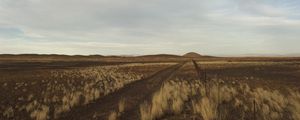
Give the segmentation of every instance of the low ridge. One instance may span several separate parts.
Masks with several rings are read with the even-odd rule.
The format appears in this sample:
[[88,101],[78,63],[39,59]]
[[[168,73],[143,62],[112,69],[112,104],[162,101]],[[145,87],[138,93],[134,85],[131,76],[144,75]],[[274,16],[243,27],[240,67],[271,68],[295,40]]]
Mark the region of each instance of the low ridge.
[[185,54],[182,56],[192,58],[203,57],[203,56],[195,52],[190,52]]

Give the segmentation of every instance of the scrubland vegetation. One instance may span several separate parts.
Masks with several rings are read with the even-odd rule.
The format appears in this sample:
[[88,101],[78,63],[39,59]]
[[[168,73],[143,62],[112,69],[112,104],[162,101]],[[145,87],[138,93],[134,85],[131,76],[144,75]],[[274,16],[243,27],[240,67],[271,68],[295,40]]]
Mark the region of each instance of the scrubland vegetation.
[[148,63],[146,64],[130,64],[107,66],[100,66],[80,68],[71,69],[39,70],[30,72],[30,75],[26,74],[22,71],[17,71],[13,73],[4,74],[1,78],[2,83],[1,88],[1,105],[0,107],[1,119],[32,119],[41,120],[58,118],[62,114],[77,106],[89,104],[91,102],[117,90],[127,84],[148,76],[159,70],[173,64],[171,63]]
[[170,80],[164,84],[162,88],[154,94],[152,100],[146,102],[140,106],[141,118],[143,120],[150,120],[171,117],[169,116],[177,115],[181,117],[186,117],[190,119],[196,118],[206,120],[222,119],[223,120],[252,120],[255,114],[256,119],[267,120],[272,120],[276,119],[285,120],[298,120],[300,113],[300,92],[292,90],[287,94],[280,93],[279,91],[260,88],[251,88],[246,84],[222,84],[215,82],[212,83],[206,91],[203,83],[198,80],[188,82],[184,80]]
[[[70,68],[59,68],[51,67],[51,69],[40,68],[20,69],[21,68],[14,69],[0,70],[0,80],[1,84],[0,91],[0,120],[15,119],[19,120],[30,119],[39,120],[56,119],[60,119],[64,115],[72,115],[74,110],[88,110],[87,115],[81,119],[87,118],[116,120],[124,118],[129,118],[145,120],[156,120],[160,119],[171,120],[186,120],[190,119],[195,120],[300,120],[300,63],[295,61],[287,62],[254,62],[212,61],[214,62],[203,61],[198,63],[201,70],[199,75],[191,61],[184,64],[178,64],[177,68],[174,63],[136,63],[112,65],[80,67]],[[98,113],[91,105],[103,106],[105,113]],[[145,90],[149,92],[139,92],[138,90]],[[141,96],[137,93],[146,93]],[[106,105],[101,105],[96,103],[104,104],[110,102]],[[144,81],[134,82],[138,80]]]
[[[143,120],[168,119],[189,119],[212,120],[254,120],[252,119],[261,120],[300,120],[300,93],[297,87],[286,87],[285,90],[277,90],[269,86],[258,87],[256,86],[250,87],[247,82],[243,82],[243,80],[233,79],[235,77],[230,77],[231,81],[228,76],[222,75],[217,76],[211,73],[207,79],[209,81],[205,87],[205,83],[197,78],[196,73],[192,69],[191,65],[187,65],[179,71],[170,80],[166,81],[158,91],[154,93],[151,99],[147,100],[142,104],[140,106],[140,119]],[[207,69],[213,66],[205,64]],[[220,64],[224,67],[227,66]],[[246,64],[242,64],[243,67]],[[254,76],[252,79],[256,79]]]

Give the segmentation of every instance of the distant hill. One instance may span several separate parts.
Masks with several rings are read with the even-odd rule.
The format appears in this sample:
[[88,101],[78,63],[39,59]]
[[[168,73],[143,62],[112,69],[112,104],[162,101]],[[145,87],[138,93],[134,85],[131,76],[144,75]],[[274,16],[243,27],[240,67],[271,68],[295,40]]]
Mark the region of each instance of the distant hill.
[[154,55],[148,55],[138,56],[141,57],[158,57],[171,58],[175,58],[173,57],[178,58],[182,57],[182,56],[170,54],[156,54]]
[[183,57],[194,58],[203,57],[203,56],[197,53],[193,52],[191,52],[184,54]]
[[65,56],[72,57],[90,57],[88,56],[97,57],[103,57],[103,55],[93,54],[95,55],[73,55],[59,54],[0,54],[0,56],[36,56],[45,57],[49,56],[56,57],[61,57]]

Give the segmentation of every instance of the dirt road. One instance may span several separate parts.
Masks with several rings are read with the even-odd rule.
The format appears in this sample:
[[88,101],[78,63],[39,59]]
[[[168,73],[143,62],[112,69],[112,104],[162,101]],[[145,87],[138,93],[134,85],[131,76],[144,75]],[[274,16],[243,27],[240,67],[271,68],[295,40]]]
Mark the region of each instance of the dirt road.
[[108,119],[108,116],[114,111],[118,111],[119,109],[119,103],[121,99],[124,99],[125,103],[125,108],[123,112],[119,115],[119,118],[123,120],[138,120],[139,118],[139,105],[145,100],[150,98],[152,94],[160,88],[163,82],[169,78],[173,73],[181,67],[184,63],[180,63],[175,65],[174,65],[163,70],[159,71],[153,75],[147,78],[140,80],[134,82],[127,85],[115,92],[99,99],[90,104],[80,107],[75,108],[71,111],[65,114],[60,118],[58,119],[64,120],[68,119],[69,120],[91,120],[89,119],[98,120],[103,120]]

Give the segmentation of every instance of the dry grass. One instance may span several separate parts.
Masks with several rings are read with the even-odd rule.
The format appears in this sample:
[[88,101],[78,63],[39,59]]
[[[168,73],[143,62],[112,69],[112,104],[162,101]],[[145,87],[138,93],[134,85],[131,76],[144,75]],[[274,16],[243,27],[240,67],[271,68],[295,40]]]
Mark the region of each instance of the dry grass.
[[14,111],[12,107],[7,108],[3,113],[3,116],[7,118],[12,118],[14,115]]
[[114,111],[112,112],[111,113],[108,117],[108,120],[117,120],[118,116],[118,113]]
[[290,90],[289,94],[286,95],[276,90],[265,89],[261,88],[250,88],[247,84],[241,83],[228,84],[224,84],[218,83],[216,79],[209,86],[210,89],[207,89],[207,96],[203,84],[197,80],[187,82],[184,80],[171,80],[164,84],[161,89],[154,94],[151,102],[146,102],[140,106],[140,112],[142,120],[151,120],[178,114],[187,113],[192,113],[188,111],[192,111],[193,114],[189,115],[191,116],[196,115],[197,118],[205,120],[222,119],[240,120],[241,119],[253,119],[254,110],[254,105],[253,101],[255,101],[256,108],[255,115],[256,119],[267,120],[272,120],[276,119],[285,120],[299,120],[300,104],[300,95],[298,91]]
[[118,112],[123,113],[124,112],[126,103],[124,98],[123,98],[119,101],[118,108]]
[[125,98],[123,98],[119,101],[118,106],[118,110],[116,111],[112,111],[108,117],[108,120],[117,120],[119,116],[123,115],[122,114],[125,110],[126,105],[126,101]]
[[43,106],[39,106],[41,107],[37,109],[32,112],[31,111],[30,117],[31,115],[31,118],[38,120],[46,120],[48,118],[49,108],[48,106],[42,105]]
[[202,115],[203,120],[211,120],[216,119],[217,114],[216,110],[217,112],[217,107],[215,103],[208,98],[206,97],[202,97],[204,98],[200,98],[202,99],[196,102],[192,102],[193,108],[194,113],[199,114],[201,117]]
[[[62,112],[66,112],[70,110],[72,107],[83,104],[87,104],[99,98],[123,87],[124,85],[136,80],[140,79],[142,76],[134,73],[121,73],[116,71],[119,69],[118,66],[107,67],[106,65],[106,67],[96,68],[87,69],[80,72],[79,73],[87,81],[82,81],[86,83],[83,83],[83,87],[78,86],[76,89],[72,89],[72,87],[69,91],[65,91],[65,94],[62,99],[62,104],[61,106],[57,106],[55,110],[55,114],[58,115],[62,113]],[[76,71],[69,73],[65,73],[68,77],[69,75],[67,74],[76,74],[77,71]],[[62,89],[67,90],[67,89],[62,88]]]
[[189,95],[192,95],[194,91],[190,90],[192,89],[187,89],[190,87],[187,82],[179,82],[177,85],[175,81],[170,81],[172,82],[165,83],[160,90],[155,93],[150,103],[146,102],[142,105],[140,107],[141,120],[150,120],[157,119],[161,117],[165,114],[167,113],[180,114],[183,109],[185,101],[187,101],[189,97]]
[[287,98],[289,102],[288,103],[288,107],[289,111],[293,112],[292,113],[292,118],[296,120],[300,120],[300,101],[299,103],[300,99],[300,94],[299,92],[295,92],[291,91],[290,93],[292,94]]
[[[121,88],[125,85],[134,81],[150,75],[157,70],[173,64],[167,63],[159,64],[161,63],[139,64],[135,63],[133,64],[129,64],[106,66],[101,66],[81,68],[52,70],[43,76],[41,80],[24,81],[24,80],[14,83],[5,83],[1,89],[8,89],[12,91],[19,92],[21,96],[8,96],[11,98],[1,98],[2,102],[7,101],[6,104],[1,104],[0,109],[1,114],[0,119],[6,119],[11,118],[18,119],[29,118],[38,120],[58,118],[62,114],[69,111],[73,108],[77,106],[89,104],[91,102],[115,91]],[[124,101],[120,101],[119,111],[123,112],[125,108],[125,104]],[[18,79],[22,79],[19,75]],[[11,76],[15,79],[17,77]],[[34,90],[30,87],[36,88]],[[37,79],[36,77],[31,79]]]
[[141,120],[152,120],[153,119],[151,115],[151,105],[150,105],[146,102],[140,105],[140,116]]

